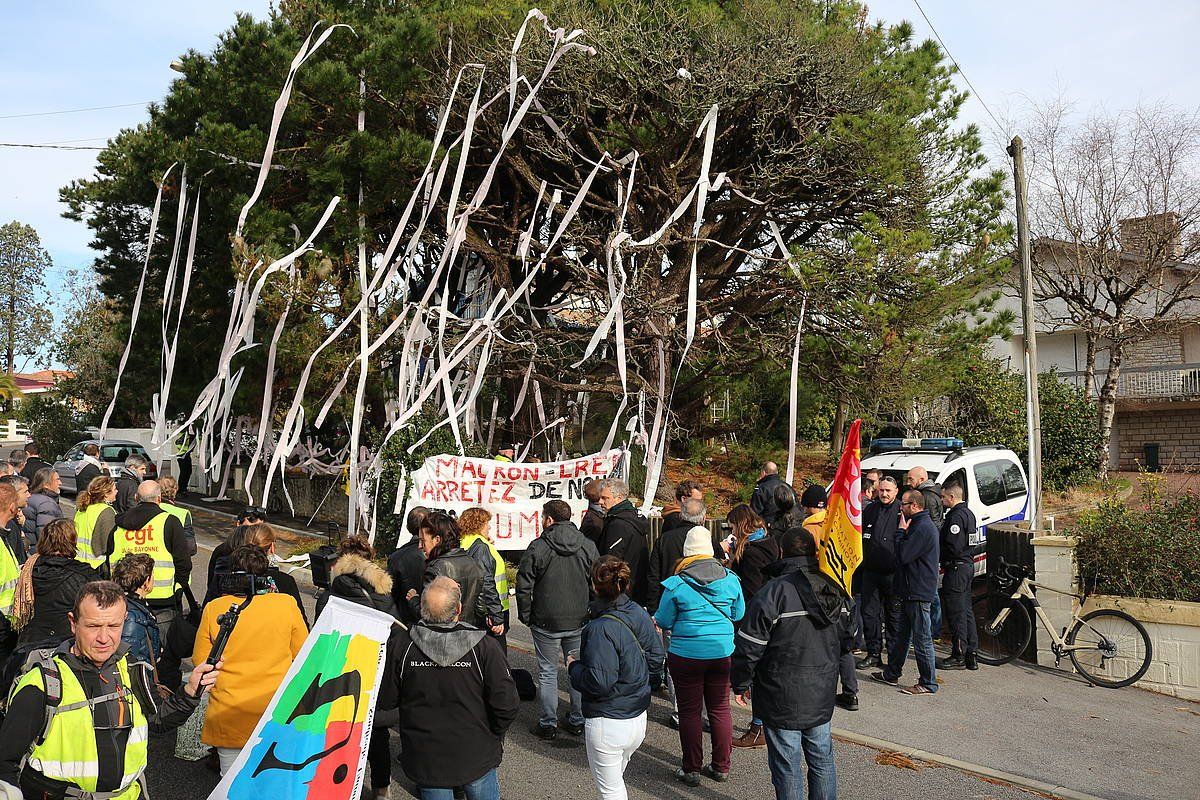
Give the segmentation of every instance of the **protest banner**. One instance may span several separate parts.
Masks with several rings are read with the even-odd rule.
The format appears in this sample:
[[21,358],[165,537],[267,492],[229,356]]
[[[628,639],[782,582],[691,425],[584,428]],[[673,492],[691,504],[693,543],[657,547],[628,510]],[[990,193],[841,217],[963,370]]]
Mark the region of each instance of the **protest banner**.
[[208,799],[220,800],[358,800],[365,775],[366,755],[383,669],[386,645],[394,620],[387,614],[332,596],[236,761]]
[[860,437],[861,420],[855,420],[847,435],[845,447],[831,488],[824,522],[822,544],[817,551],[820,570],[830,576],[847,596],[851,596],[851,580],[854,572],[863,559],[862,540],[861,464]]
[[472,507],[482,507],[492,514],[490,531],[493,543],[499,550],[523,550],[540,534],[542,529],[541,508],[548,500],[561,500],[569,504],[578,522],[589,505],[583,493],[583,485],[590,479],[624,476],[624,450],[614,449],[605,454],[596,454],[558,462],[517,463],[441,454],[427,459],[410,477],[409,504],[458,513]]

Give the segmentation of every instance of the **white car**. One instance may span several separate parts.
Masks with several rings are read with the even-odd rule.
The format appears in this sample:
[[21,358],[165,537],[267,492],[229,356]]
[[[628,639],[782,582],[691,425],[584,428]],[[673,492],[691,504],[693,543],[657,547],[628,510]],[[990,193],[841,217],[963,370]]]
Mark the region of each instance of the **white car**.
[[988,526],[993,523],[1028,519],[1028,485],[1026,475],[1019,459],[1013,451],[996,446],[964,447],[961,439],[876,439],[871,442],[870,455],[861,460],[862,473],[872,469],[894,477],[903,490],[905,476],[909,469],[918,466],[925,467],[930,479],[944,486],[949,483],[956,483],[964,488],[965,501],[975,516],[978,526],[971,538],[973,548],[976,574],[982,574],[986,568],[985,544]]
[[76,484],[76,472],[82,464],[84,446],[95,443],[100,449],[100,459],[110,476],[114,478],[119,477],[126,458],[132,454],[140,455],[146,458],[149,463],[146,479],[155,479],[157,475],[155,464],[143,446],[134,441],[124,440],[106,440],[102,442],[95,439],[90,439],[78,443],[52,465],[60,477],[62,489],[65,493],[74,494],[80,489]]

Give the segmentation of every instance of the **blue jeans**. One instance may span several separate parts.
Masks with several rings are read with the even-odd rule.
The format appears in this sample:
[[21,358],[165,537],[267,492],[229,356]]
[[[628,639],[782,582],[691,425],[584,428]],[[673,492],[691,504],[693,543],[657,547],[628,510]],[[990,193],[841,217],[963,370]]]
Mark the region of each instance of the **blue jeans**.
[[930,602],[906,600],[903,604],[899,630],[896,639],[888,644],[888,662],[884,670],[885,676],[891,679],[898,679],[902,673],[911,641],[914,650],[919,672],[919,684],[933,692],[937,691],[935,659],[931,635]]
[[764,726],[764,730],[768,752],[768,762],[777,800],[805,800],[804,775],[801,765],[802,760],[807,763],[808,800],[837,800],[837,785],[830,721],[821,725],[803,730],[790,730]]
[[[495,768],[482,777],[462,787],[468,800],[500,800],[500,791],[497,772]],[[441,788],[419,787],[418,789],[421,800],[453,800],[454,794],[454,788]]]
[[[536,628],[531,628],[539,670],[539,698],[541,709],[539,724],[543,726],[558,726],[559,678],[558,667],[571,652],[578,653],[581,643],[581,629],[561,632],[551,632]],[[581,706],[581,694],[573,688],[568,687],[571,708],[567,720],[570,724],[582,725],[584,721]]]
[[940,637],[943,623],[943,616],[939,593],[935,593],[934,598],[930,606],[930,621],[931,639]]

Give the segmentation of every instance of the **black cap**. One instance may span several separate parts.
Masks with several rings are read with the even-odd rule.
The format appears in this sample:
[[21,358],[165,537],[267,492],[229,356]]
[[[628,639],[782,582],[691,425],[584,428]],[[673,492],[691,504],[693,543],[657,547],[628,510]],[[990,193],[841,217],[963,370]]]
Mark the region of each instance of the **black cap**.
[[825,508],[828,500],[825,488],[819,485],[813,485],[806,488],[801,499],[801,505],[806,508]]

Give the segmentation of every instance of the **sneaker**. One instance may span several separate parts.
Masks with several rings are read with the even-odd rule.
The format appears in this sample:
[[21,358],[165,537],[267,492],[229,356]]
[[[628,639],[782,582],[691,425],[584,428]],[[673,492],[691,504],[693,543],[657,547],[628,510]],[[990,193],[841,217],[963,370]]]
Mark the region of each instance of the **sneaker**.
[[859,702],[856,694],[849,692],[845,692],[838,694],[835,698],[835,704],[839,707],[849,711],[857,711],[859,708]]
[[901,689],[901,693],[908,695],[931,695],[935,692],[920,684],[915,684],[915,685]]
[[856,661],[856,669],[865,670],[873,668],[882,668],[883,664],[879,655],[874,655],[870,654],[865,657]]
[[878,682],[893,686],[898,686],[898,678],[888,678],[885,673],[881,671],[873,672],[870,677],[874,680]]
[[534,732],[541,739],[547,741],[551,741],[555,739],[557,735],[557,725],[547,725],[539,723]]
[[739,737],[732,742],[733,747],[754,749],[766,747],[766,742],[764,733],[761,725],[752,723],[743,735]]
[[569,733],[575,736],[582,736],[586,727],[581,723],[576,724],[565,720],[562,724],[562,728]]
[[941,659],[936,659],[935,663],[938,670],[960,670],[966,668],[965,660],[960,656],[952,656]]
[[693,787],[700,785],[701,776],[699,772],[686,772],[681,768],[679,768],[676,773],[676,779],[688,786]]
[[729,778],[729,772],[719,772],[710,764],[709,764],[702,767],[701,774],[705,777],[717,782],[726,782]]
[[968,651],[964,657],[964,665],[967,670],[978,670],[979,667],[975,651]]

